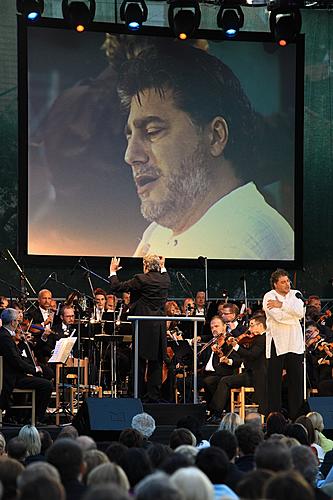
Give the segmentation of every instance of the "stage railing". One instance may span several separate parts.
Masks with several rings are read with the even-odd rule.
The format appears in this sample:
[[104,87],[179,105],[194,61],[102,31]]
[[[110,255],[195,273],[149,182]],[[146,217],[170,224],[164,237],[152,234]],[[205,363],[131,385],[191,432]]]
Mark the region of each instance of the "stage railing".
[[197,383],[197,322],[205,322],[205,317],[201,316],[132,316],[127,316],[129,321],[135,322],[134,337],[134,397],[138,399],[138,363],[139,355],[138,357],[139,337],[139,321],[146,320],[150,321],[154,320],[163,321],[188,321],[194,323],[193,348],[193,401],[195,404],[198,402]]

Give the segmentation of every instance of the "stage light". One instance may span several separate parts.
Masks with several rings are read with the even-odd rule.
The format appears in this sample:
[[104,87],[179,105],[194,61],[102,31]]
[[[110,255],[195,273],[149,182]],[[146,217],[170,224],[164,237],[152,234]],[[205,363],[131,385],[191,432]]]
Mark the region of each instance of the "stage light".
[[44,0],[17,0],[17,12],[23,15],[27,20],[32,21],[37,21],[41,16],[44,10]]
[[232,7],[234,8],[228,7],[224,4],[222,4],[217,15],[217,24],[219,28],[221,28],[224,34],[228,38],[233,38],[238,35],[239,30],[243,27],[244,23],[244,14],[240,6]]
[[300,33],[302,22],[301,15],[299,9],[295,9],[291,11],[289,10],[272,10],[270,14],[270,30],[278,44],[282,47],[286,46],[291,42],[295,40],[296,36]]
[[192,35],[195,30],[199,27],[201,19],[201,13],[198,1],[196,0],[169,0],[168,18],[170,27],[178,38],[182,40],[185,40]]
[[124,21],[126,25],[129,30],[135,31],[141,29],[142,23],[146,21],[148,16],[148,9],[146,4],[144,0],[133,2],[134,1],[123,0],[123,1],[120,7],[120,17],[121,21]]
[[62,0],[62,11],[64,20],[74,29],[78,32],[82,32],[93,22],[95,14],[96,6],[95,0],[89,0],[89,7],[85,2],[81,1],[74,1]]

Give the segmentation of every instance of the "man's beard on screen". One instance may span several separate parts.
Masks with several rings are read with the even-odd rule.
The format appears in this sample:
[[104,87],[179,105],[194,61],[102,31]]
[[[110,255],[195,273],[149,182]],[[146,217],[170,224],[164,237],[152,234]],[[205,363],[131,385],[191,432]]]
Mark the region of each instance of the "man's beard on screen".
[[[211,186],[210,179],[210,172],[207,163],[207,154],[202,145],[199,144],[194,152],[182,161],[179,168],[175,170],[172,174],[165,178],[164,190],[161,198],[157,201],[153,201],[146,199],[141,199],[141,212],[144,218],[151,222],[154,221],[167,228],[174,229],[188,217],[195,206],[201,204],[203,198],[207,196]],[[159,172],[158,167],[155,171]]]

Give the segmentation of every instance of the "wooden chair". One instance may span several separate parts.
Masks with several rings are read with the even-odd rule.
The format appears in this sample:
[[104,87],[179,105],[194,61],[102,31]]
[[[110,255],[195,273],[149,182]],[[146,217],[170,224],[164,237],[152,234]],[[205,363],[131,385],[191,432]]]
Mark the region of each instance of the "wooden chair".
[[[31,409],[31,424],[35,426],[36,420],[36,393],[35,389],[21,389],[15,388],[13,391],[13,395],[18,394],[27,394],[31,395],[31,402],[23,404],[15,404],[11,405],[11,408],[18,409]],[[4,357],[0,356],[0,393],[2,392],[3,384],[3,358]],[[2,411],[0,408],[0,427],[2,427]]]
[[259,405],[255,403],[249,402],[247,400],[247,395],[254,393],[254,387],[241,387],[239,388],[235,388],[231,389],[231,412],[238,412],[240,416],[244,421],[247,410],[252,411],[257,411]]

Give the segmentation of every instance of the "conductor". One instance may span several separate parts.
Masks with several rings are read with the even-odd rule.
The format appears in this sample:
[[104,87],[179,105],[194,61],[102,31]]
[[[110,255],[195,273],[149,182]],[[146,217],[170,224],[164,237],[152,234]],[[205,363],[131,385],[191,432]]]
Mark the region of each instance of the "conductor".
[[[116,273],[120,268],[120,259],[112,257],[110,267],[110,284],[113,292],[131,292],[131,302],[129,314],[134,315],[157,316],[164,315],[164,307],[170,286],[170,278],[165,267],[165,258],[151,254],[143,257],[143,273],[136,274],[131,280],[120,282]],[[157,402],[160,396],[160,390],[162,382],[162,363],[166,356],[166,330],[165,321],[139,321],[138,356],[138,381],[139,397],[146,402]]]

